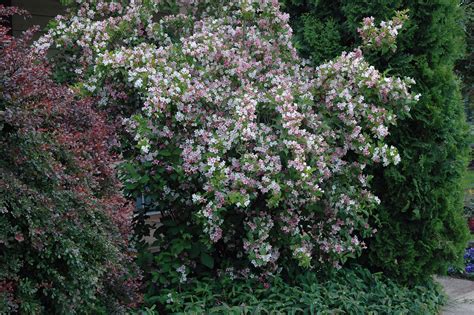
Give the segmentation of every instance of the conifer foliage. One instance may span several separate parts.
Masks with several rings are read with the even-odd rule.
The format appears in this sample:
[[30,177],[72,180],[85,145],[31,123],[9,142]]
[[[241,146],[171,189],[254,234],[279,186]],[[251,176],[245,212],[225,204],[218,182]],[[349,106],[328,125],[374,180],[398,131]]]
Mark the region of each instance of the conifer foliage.
[[400,32],[396,51],[388,50],[366,54],[367,59],[379,69],[386,70],[393,74],[413,77],[417,83],[413,90],[421,94],[420,102],[413,108],[410,119],[402,121],[390,131],[387,141],[400,149],[401,167],[389,167],[384,170],[376,168],[370,172],[375,175],[374,188],[383,203],[377,212],[380,220],[379,232],[370,244],[366,262],[374,269],[382,270],[402,281],[413,282],[436,272],[446,271],[448,262],[460,258],[466,239],[466,223],[462,216],[462,191],[459,182],[464,171],[467,150],[465,120],[457,79],[453,71],[454,63],[462,56],[463,46],[462,14],[459,1],[453,0],[420,1],[416,0],[396,1],[379,0],[375,1],[360,0],[340,1],[285,0],[286,8],[292,18],[291,24],[295,29],[297,46],[306,57],[310,57],[315,65],[359,44],[357,30],[361,27],[360,20],[365,16],[374,16],[368,23],[377,24],[394,14],[396,10],[408,9],[409,20]]

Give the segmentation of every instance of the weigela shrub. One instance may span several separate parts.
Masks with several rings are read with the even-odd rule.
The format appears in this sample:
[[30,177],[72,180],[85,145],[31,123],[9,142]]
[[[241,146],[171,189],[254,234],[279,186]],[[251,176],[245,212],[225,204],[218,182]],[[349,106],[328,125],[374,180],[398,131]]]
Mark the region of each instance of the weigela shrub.
[[[20,39],[9,36],[7,28],[0,25],[0,310],[2,314],[30,314],[123,313],[130,306],[139,301],[137,293],[139,283],[137,269],[132,266],[132,254],[129,242],[131,215],[133,209],[120,194],[121,187],[115,176],[113,166],[117,158],[109,153],[115,132],[114,128],[107,123],[103,114],[94,110],[94,99],[77,99],[71,89],[55,84],[50,78],[50,71],[42,56],[34,55],[28,45],[34,30],[27,31]],[[0,16],[10,15],[21,11],[0,5]]]
[[[294,30],[298,51],[305,56],[311,57],[314,65],[336,57],[343,51],[353,50],[360,43],[364,48],[365,59],[379,70],[397,76],[411,76],[417,83],[411,90],[422,95],[407,119],[399,120],[397,128],[392,128],[385,141],[398,148],[401,156],[400,165],[383,168],[379,165],[367,169],[368,173],[373,174],[372,191],[382,200],[376,212],[379,232],[367,242],[368,250],[364,251],[361,262],[371,270],[378,270],[401,282],[413,285],[423,281],[435,274],[442,273],[461,256],[469,236],[465,218],[462,217],[463,209],[461,184],[469,152],[468,134],[459,86],[460,81],[454,70],[456,65],[463,69],[462,79],[469,87],[474,87],[468,73],[474,74],[467,63],[458,63],[463,56],[465,36],[473,38],[474,32],[464,32],[471,29],[468,16],[463,17],[463,8],[474,7],[466,2],[453,0],[424,2],[416,0],[398,1],[376,1],[368,0],[346,1],[321,0],[315,1],[281,0],[290,16],[290,24]],[[390,49],[390,43],[395,43],[391,38],[379,37],[381,46],[363,44],[357,33],[357,29],[377,36],[396,31],[400,33],[396,40],[397,50]],[[409,18],[401,30],[396,30],[401,22],[383,23],[379,22],[395,14],[396,10],[408,10]],[[360,24],[367,15],[375,18],[366,20],[366,26]],[[474,60],[473,55],[467,56],[465,60]],[[319,21],[319,27],[315,27],[313,21]],[[378,44],[375,37],[371,44]],[[398,16],[403,18],[403,11]]]
[[188,274],[202,267],[217,268],[232,264],[246,271],[274,272],[281,263],[294,261],[306,268],[330,264],[336,266],[348,258],[358,255],[365,246],[363,239],[371,236],[376,231],[367,222],[379,200],[371,193],[365,168],[374,163],[397,164],[400,158],[396,148],[383,142],[391,126],[406,115],[417,97],[409,92],[412,79],[385,76],[365,61],[359,48],[314,69],[307,67],[292,45],[292,34],[287,15],[281,12],[277,1],[185,1],[164,5],[157,1],[126,1],[122,4],[104,1],[77,1],[69,16],[58,18],[47,35],[36,44],[39,51],[54,47],[73,52],[57,56],[58,70],[71,74],[68,79],[84,93],[98,95],[106,106],[131,107],[135,113],[123,119],[135,150],[124,167],[124,182],[130,191],[143,192],[150,200],[149,207],[162,213],[162,226],[155,234],[160,251],[155,258],[160,267],[153,279],[165,283],[176,279],[184,283]]

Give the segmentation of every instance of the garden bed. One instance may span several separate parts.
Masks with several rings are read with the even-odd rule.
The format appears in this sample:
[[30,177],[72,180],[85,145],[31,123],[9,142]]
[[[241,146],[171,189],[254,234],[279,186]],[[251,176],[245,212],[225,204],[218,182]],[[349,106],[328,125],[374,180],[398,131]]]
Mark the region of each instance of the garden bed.
[[151,314],[162,312],[200,314],[268,314],[272,313],[307,314],[437,314],[446,300],[440,285],[430,280],[425,283],[411,288],[397,284],[380,273],[372,273],[366,269],[356,266],[335,271],[331,276],[324,278],[314,272],[307,272],[296,276],[289,282],[276,275],[269,283],[262,283],[257,279],[233,279],[230,273],[218,279],[208,278],[193,281],[187,285],[173,290],[162,290],[159,295],[146,297],[147,303],[156,305],[146,310]]

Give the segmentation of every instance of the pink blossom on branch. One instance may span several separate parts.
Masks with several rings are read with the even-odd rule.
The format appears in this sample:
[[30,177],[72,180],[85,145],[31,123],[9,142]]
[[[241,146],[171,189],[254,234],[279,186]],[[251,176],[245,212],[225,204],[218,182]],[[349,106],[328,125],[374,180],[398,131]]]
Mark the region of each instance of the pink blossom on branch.
[[389,49],[396,50],[396,38],[403,25],[408,19],[408,9],[403,11],[397,11],[395,17],[388,21],[382,21],[377,28],[374,17],[367,17],[363,19],[362,27],[358,28],[358,32],[363,41],[363,46],[368,48],[383,49]]
[[[192,223],[200,226],[211,247],[223,242],[229,248],[236,248],[237,255],[245,254],[251,267],[275,271],[282,253],[287,253],[304,267],[329,262],[336,267],[349,256],[360,253],[366,244],[359,240],[371,236],[374,230],[367,223],[379,201],[371,192],[365,167],[374,163],[397,164],[400,158],[396,148],[383,141],[397,120],[405,116],[416,99],[409,89],[414,82],[408,78],[387,77],[366,62],[359,48],[314,69],[307,67],[292,45],[292,34],[287,15],[281,12],[277,0],[210,1],[179,2],[180,12],[157,20],[153,17],[161,13],[158,1],[134,1],[125,6],[108,9],[106,1],[78,1],[78,8],[70,19],[59,18],[55,27],[37,43],[38,51],[50,47],[79,47],[80,53],[69,57],[72,65],[80,65],[76,72],[79,86],[83,92],[98,95],[108,107],[121,102],[117,90],[138,96],[141,102],[134,114],[123,120],[136,145],[137,163],[154,174],[164,170],[184,174],[179,186],[166,185],[157,194],[166,210],[176,214],[192,211]],[[241,216],[245,235],[238,235],[226,219],[232,212]],[[179,160],[159,158],[168,147],[180,150]],[[387,23],[390,38],[395,38],[399,23]],[[375,33],[364,28],[363,39],[370,43]],[[372,27],[372,19],[366,19],[366,27]]]

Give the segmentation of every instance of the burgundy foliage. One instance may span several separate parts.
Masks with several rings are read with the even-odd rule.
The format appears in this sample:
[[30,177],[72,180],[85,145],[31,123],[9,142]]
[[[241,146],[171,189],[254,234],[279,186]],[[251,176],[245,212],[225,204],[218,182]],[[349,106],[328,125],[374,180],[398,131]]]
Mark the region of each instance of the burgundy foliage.
[[[139,274],[133,263],[133,249],[129,243],[133,206],[123,198],[114,167],[118,157],[111,153],[115,139],[115,128],[96,107],[93,98],[79,99],[71,88],[56,84],[51,78],[51,72],[44,56],[34,55],[29,45],[34,29],[27,31],[19,39],[8,36],[8,27],[0,26],[0,312],[41,313],[97,313],[124,312],[139,301]],[[0,5],[0,16],[26,13],[21,10]]]

